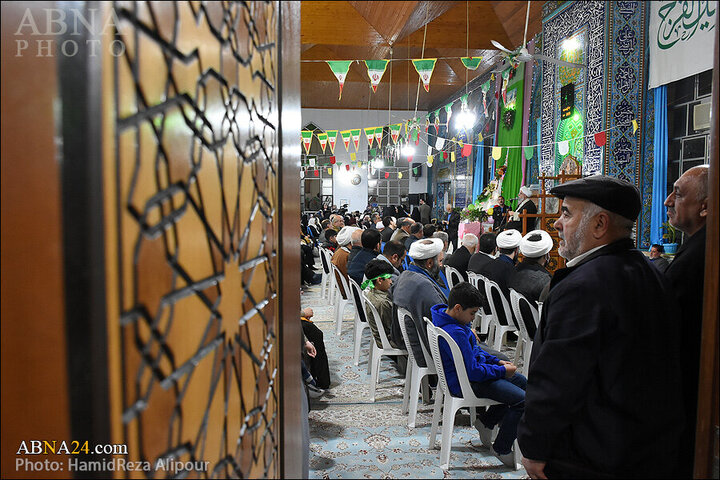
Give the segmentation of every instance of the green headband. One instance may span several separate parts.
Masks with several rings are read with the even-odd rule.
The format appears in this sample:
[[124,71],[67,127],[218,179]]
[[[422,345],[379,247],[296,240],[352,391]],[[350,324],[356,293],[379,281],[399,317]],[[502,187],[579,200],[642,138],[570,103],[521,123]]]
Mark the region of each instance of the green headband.
[[378,279],[385,278],[391,278],[393,274],[387,273],[385,273],[377,276],[371,279],[367,279],[362,283],[361,288],[363,290],[370,286],[371,289],[374,288],[374,281]]

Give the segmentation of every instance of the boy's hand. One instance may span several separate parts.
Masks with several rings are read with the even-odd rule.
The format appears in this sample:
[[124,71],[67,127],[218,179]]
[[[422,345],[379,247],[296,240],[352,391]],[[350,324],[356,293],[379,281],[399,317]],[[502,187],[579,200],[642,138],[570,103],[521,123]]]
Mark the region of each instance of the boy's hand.
[[498,364],[501,365],[511,364],[511,362],[502,360],[499,360]]
[[518,367],[509,362],[506,362],[504,366],[506,370],[506,378],[511,378],[516,372],[517,368]]

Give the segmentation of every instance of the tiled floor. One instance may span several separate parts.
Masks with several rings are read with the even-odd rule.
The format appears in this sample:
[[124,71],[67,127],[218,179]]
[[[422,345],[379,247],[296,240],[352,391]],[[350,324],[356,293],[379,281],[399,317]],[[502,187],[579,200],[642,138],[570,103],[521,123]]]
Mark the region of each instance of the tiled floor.
[[401,414],[401,407],[404,377],[397,372],[389,359],[382,359],[375,403],[369,401],[369,378],[367,364],[371,333],[368,328],[364,333],[359,366],[353,364],[353,329],[354,307],[347,306],[340,336],[336,336],[333,318],[333,308],[326,299],[321,299],[319,285],[304,290],[301,299],[303,307],[312,307],[315,314],[313,321],[323,331],[331,372],[331,387],[325,395],[312,403],[310,415],[311,452],[310,459],[310,478],[526,478],[524,468],[514,471],[505,466],[480,444],[477,432],[469,423],[469,415],[461,412],[457,416],[454,430],[449,471],[443,471],[439,466],[440,433],[436,439],[436,449],[428,448],[433,405],[423,405],[421,400],[415,428],[407,427],[407,415]]

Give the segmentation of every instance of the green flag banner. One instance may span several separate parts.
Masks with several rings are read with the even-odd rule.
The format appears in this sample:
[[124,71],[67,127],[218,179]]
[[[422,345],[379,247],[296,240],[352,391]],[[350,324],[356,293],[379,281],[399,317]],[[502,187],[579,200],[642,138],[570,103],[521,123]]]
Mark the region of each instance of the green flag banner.
[[302,141],[307,154],[309,154],[310,147],[312,142],[313,132],[308,130],[303,130],[302,132],[301,130]]
[[482,57],[462,57],[461,60],[467,69],[472,70],[476,70],[482,60]]
[[339,83],[339,95],[338,99],[341,99],[342,92],[344,84],[350,65],[353,61],[327,61],[328,64]]
[[482,95],[482,99],[484,111],[485,116],[489,115],[488,114],[487,110],[486,95],[489,90],[490,86],[490,80],[487,80],[481,87]]
[[429,86],[431,77],[437,60],[435,57],[431,59],[423,59],[411,60],[422,81],[426,92],[429,92]]
[[316,135],[318,139],[323,152],[324,154],[326,147],[328,138],[327,133],[320,133]]
[[528,146],[523,148],[526,160],[530,160],[533,158],[534,154],[534,147],[530,146]]
[[382,147],[382,141],[384,130],[385,129],[381,126],[377,127],[375,127],[375,131],[374,135],[378,148]]
[[345,130],[347,131],[341,131],[340,134],[347,152],[349,152],[349,148],[350,142],[352,138],[352,135],[350,130]]
[[379,84],[384,73],[387,67],[389,60],[366,60],[365,62],[367,69],[368,76],[371,82],[371,86],[374,92],[376,92],[378,84]]
[[396,124],[390,125],[390,133],[394,144],[396,144],[399,138],[402,126],[402,125],[403,124],[400,123]]
[[452,115],[452,109],[453,103],[451,102],[445,106],[446,116],[446,125],[448,129],[450,125],[450,119]]
[[372,127],[370,128],[366,128],[364,129],[366,137],[369,147],[372,147],[374,138],[375,128],[376,127]]
[[337,135],[338,131],[336,130],[328,130],[327,133],[327,139],[332,153],[334,154],[334,151],[336,143]]
[[352,138],[353,143],[357,152],[359,145],[361,130],[359,129],[352,129],[350,131]]

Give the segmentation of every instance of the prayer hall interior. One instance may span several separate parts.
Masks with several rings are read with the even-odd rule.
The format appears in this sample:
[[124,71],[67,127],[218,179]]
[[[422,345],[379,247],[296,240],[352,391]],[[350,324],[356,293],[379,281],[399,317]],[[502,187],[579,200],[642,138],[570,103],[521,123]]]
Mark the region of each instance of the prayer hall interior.
[[2,478],[528,478],[639,477],[718,478],[720,261],[718,147],[718,1],[297,1],[2,2],[2,25],[2,453]]

